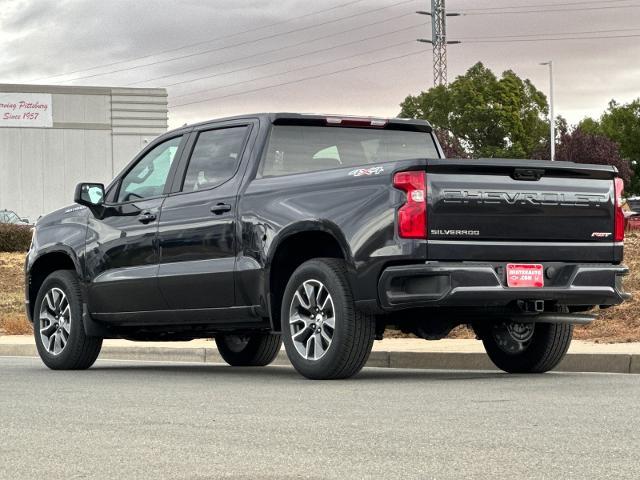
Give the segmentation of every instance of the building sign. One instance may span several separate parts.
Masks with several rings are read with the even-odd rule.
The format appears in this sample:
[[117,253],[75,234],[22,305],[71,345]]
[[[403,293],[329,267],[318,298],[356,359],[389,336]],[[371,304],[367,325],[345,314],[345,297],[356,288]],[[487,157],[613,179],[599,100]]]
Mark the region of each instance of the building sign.
[[53,126],[52,105],[52,95],[41,93],[6,93],[0,92],[0,127],[42,127],[49,128]]

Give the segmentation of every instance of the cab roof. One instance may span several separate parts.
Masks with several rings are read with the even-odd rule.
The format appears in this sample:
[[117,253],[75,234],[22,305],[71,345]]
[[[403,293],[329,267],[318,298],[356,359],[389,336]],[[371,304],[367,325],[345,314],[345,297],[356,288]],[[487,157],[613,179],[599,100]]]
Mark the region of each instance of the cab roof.
[[240,115],[209,120],[187,125],[174,130],[172,132],[203,126],[214,123],[247,119],[257,119],[277,125],[305,125],[342,127],[365,127],[417,131],[428,133],[432,131],[431,125],[425,120],[414,119],[359,116],[332,114],[277,112],[276,112]]

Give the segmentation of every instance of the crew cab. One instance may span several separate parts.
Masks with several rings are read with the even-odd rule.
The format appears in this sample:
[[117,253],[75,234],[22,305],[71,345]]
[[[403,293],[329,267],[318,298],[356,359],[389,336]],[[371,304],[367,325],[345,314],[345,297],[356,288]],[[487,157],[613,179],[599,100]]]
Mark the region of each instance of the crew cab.
[[75,204],[39,219],[26,261],[26,306],[42,361],[52,369],[85,369],[95,362],[105,337],[150,341],[214,338],[222,358],[233,366],[269,365],[283,345],[293,366],[304,376],[316,379],[346,378],[358,372],[366,362],[374,342],[391,325],[426,339],[443,339],[457,325],[470,325],[481,339],[492,362],[507,372],[544,372],[558,365],[570,345],[574,325],[593,321],[596,309],[620,304],[630,296],[622,289],[624,216],[620,203],[623,186],[615,167],[539,160],[445,158],[429,123],[417,120],[275,113],[242,116],[189,125],[156,138],[108,185],[82,182],[75,191]]

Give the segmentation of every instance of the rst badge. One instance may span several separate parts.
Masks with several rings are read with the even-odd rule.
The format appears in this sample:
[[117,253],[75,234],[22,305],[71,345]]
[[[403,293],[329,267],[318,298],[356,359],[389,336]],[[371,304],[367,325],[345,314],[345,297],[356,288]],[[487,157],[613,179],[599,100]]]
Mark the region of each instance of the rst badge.
[[361,176],[365,176],[378,175],[384,172],[384,168],[381,166],[375,166],[377,167],[364,168],[360,168],[350,171],[349,175],[357,177]]

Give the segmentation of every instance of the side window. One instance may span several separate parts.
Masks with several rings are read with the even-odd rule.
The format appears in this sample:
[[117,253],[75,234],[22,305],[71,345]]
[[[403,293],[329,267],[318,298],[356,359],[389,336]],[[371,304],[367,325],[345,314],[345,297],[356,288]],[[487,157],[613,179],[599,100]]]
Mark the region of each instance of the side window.
[[122,179],[118,196],[118,203],[154,197],[162,194],[167,180],[170,169],[182,138],[181,136],[166,141],[156,146],[142,158],[138,162]]
[[183,192],[193,192],[213,187],[222,183],[234,176],[239,164],[245,139],[248,131],[248,126],[243,126],[204,131],[199,134],[188,165],[182,189]]

